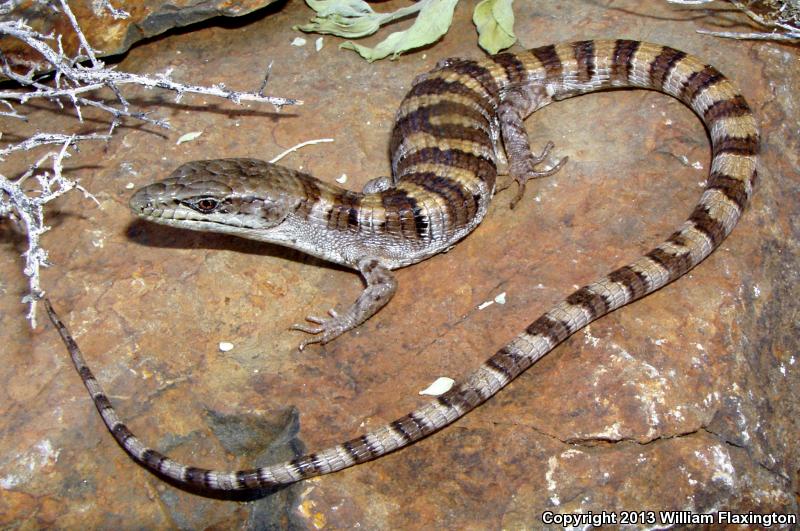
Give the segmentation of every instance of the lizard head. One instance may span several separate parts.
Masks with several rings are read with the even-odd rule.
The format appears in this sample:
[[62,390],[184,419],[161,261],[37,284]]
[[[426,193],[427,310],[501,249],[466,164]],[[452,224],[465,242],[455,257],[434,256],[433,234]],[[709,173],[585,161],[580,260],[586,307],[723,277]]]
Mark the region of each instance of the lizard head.
[[281,224],[289,214],[296,209],[301,198],[297,191],[299,173],[283,167],[255,159],[219,159],[191,162],[180,166],[167,178],[144,187],[135,192],[128,203],[135,214],[147,220],[166,225],[203,231],[230,233],[253,239],[269,240],[268,230]]

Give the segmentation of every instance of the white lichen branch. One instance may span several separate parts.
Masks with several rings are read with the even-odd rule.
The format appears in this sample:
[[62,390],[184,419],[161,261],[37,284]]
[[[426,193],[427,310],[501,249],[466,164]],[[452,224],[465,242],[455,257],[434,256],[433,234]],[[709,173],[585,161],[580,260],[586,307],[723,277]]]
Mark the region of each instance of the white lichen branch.
[[[271,104],[279,109],[286,105],[302,104],[300,100],[268,96],[263,93],[266,83],[262,83],[258,91],[242,92],[229,90],[222,84],[207,86],[189,85],[173,81],[170,70],[156,75],[142,75],[118,71],[108,68],[95,57],[96,53],[88,44],[80,46],[92,63],[90,67],[83,66],[74,58],[67,58],[61,49],[60,39],[38,33],[20,20],[0,21],[0,36],[6,35],[20,40],[40,54],[52,68],[53,86],[40,82],[33,69],[29,69],[25,74],[18,73],[8,59],[0,53],[0,72],[10,79],[17,82],[24,90],[0,90],[0,100],[15,100],[23,104],[33,99],[41,98],[53,101],[62,106],[67,102],[74,107],[79,118],[81,105],[96,107],[112,115],[113,119],[109,133],[113,131],[123,118],[131,118],[169,129],[168,121],[151,119],[145,113],[129,111],[130,105],[119,88],[124,85],[135,85],[151,89],[157,88],[175,92],[175,102],[180,102],[184,94],[199,94],[227,99],[238,104],[247,101]],[[82,96],[106,87],[113,91],[119,103],[119,108]],[[58,47],[54,49],[48,41],[57,41]],[[76,25],[74,31],[81,32]]]
[[126,11],[122,9],[118,9],[111,5],[110,0],[101,0],[100,6],[110,13],[114,19],[126,19],[130,17],[130,14]]
[[38,133],[33,136],[21,142],[0,148],[0,161],[4,161],[7,156],[12,153],[22,151],[28,151],[45,145],[58,144],[62,145],[69,141],[69,144],[74,144],[80,141],[87,140],[107,140],[111,138],[109,135],[100,135],[96,134],[82,135],[69,135],[42,133]]
[[[41,236],[49,230],[44,218],[44,206],[56,198],[76,188],[84,192],[85,196],[97,201],[92,195],[75,181],[64,177],[62,173],[64,159],[70,156],[68,149],[78,141],[107,139],[107,135],[92,135],[72,136],[39,134],[19,144],[0,150],[0,156],[4,157],[10,153],[17,151],[27,151],[47,144],[62,144],[58,151],[51,151],[40,157],[21,176],[12,180],[0,173],[0,217],[7,217],[23,230],[27,237],[28,247],[23,256],[25,263],[23,271],[29,280],[29,292],[21,301],[29,305],[27,317],[33,327],[36,327],[36,313],[37,301],[45,294],[41,288],[40,275],[41,268],[49,266],[48,253],[40,244]],[[44,165],[51,160],[49,169],[44,169]]]
[[98,61],[96,55],[98,52],[91,47],[83,32],[81,31],[77,20],[71,10],[66,0],[59,0],[63,13],[67,16],[74,31],[75,31],[80,43],[77,57],[81,58],[80,51],[84,50],[88,58],[92,63],[92,67],[96,69],[104,66],[102,62]]
[[[82,141],[107,140],[123,120],[130,119],[169,129],[167,120],[151,117],[148,113],[137,111],[123,94],[123,89],[129,85],[175,92],[176,103],[185,94],[197,94],[227,99],[238,104],[247,101],[270,104],[279,109],[284,105],[302,104],[299,100],[264,95],[271,67],[269,66],[257,91],[245,92],[229,90],[222,84],[211,86],[188,85],[171,80],[171,71],[155,75],[137,74],[119,71],[105,65],[99,58],[102,54],[91,46],[66,0],[47,2],[47,7],[63,14],[78,37],[79,47],[74,56],[68,56],[63,49],[61,35],[36,32],[21,19],[12,15],[13,2],[0,2],[0,13],[7,17],[0,22],[0,36],[16,39],[38,54],[46,65],[46,73],[42,74],[41,64],[11,59],[0,52],[0,73],[18,86],[0,90],[0,116],[11,119],[28,121],[28,117],[16,105],[23,106],[32,100],[43,99],[63,109],[72,108],[79,122],[83,121],[82,107],[91,107],[112,116],[108,134],[84,134],[38,133],[17,143],[0,146],[0,163],[10,155],[29,154],[35,149],[50,145],[60,146],[35,160],[21,175],[10,179],[0,171],[0,217],[8,220],[27,237],[28,246],[23,255],[25,265],[23,270],[29,281],[28,293],[22,301],[30,306],[27,316],[32,326],[36,327],[36,304],[44,295],[40,278],[41,269],[48,266],[48,253],[41,245],[41,236],[50,229],[45,223],[45,205],[74,189],[82,190],[88,198],[95,199],[75,181],[63,175],[63,162]],[[108,0],[100,0],[97,9],[107,11],[115,18],[125,18],[129,14],[113,7]],[[102,99],[94,93],[103,88],[111,90],[113,99]]]
[[[742,32],[714,31],[706,29],[697,29],[698,33],[720,37],[744,40],[752,40],[795,41],[800,40],[800,0],[728,0],[731,4],[758,24],[772,30],[768,32]],[[712,3],[717,0],[666,0],[670,3],[684,5],[699,5]]]

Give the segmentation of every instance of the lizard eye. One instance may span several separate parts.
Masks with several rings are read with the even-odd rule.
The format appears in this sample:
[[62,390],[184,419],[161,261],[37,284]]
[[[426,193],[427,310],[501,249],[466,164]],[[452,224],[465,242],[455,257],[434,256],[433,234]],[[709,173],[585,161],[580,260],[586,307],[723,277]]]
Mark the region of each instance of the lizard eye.
[[207,197],[198,200],[193,203],[193,207],[200,212],[205,214],[213,212],[217,207],[219,205],[219,201],[213,198]]

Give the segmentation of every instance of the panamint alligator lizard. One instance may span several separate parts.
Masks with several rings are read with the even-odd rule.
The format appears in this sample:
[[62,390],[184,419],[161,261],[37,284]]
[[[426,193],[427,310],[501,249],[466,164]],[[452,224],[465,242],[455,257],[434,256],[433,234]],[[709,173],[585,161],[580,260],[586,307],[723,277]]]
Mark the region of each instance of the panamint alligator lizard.
[[614,87],[636,87],[657,90],[676,97],[694,110],[709,130],[712,147],[712,163],[705,190],[688,219],[665,242],[637,260],[576,291],[539,318],[452,389],[418,409],[370,433],[284,463],[251,470],[220,472],[185,466],[143,445],[119,419],[63,325],[47,306],[105,423],[126,452],[140,464],[181,484],[211,490],[261,489],[287,484],[368,461],[408,445],[452,423],[488,399],[562,341],[592,321],[677,279],[708,256],[732,230],[750,199],[755,178],[759,136],[753,115],[739,91],[715,69],[689,54],[667,47],[627,40],[597,40],[546,46],[520,53],[505,53],[480,60],[447,59],[417,79],[398,110],[390,146],[392,178],[373,179],[362,192],[347,191],[296,171],[257,160],[228,159],[193,162],[181,166],[167,179],[140,189],[129,202],[134,212],[143,218],[171,226],[226,233],[290,247],[360,271],[368,287],[348,309],[327,319],[309,318],[315,325],[296,326],[312,335],[304,343],[327,342],[362,323],[389,301],[396,287],[390,270],[413,264],[449,248],[481,223],[495,189],[500,139],[508,159],[508,171],[522,190],[527,179],[553,172],[535,170],[545,157],[532,155],[522,119],[552,101]]

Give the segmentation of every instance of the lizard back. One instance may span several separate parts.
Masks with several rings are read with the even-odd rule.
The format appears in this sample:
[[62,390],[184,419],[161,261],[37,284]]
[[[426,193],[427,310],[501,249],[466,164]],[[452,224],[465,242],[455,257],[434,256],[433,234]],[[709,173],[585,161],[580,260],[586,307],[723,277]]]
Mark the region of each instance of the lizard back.
[[[519,53],[506,53],[476,61],[453,59],[441,62],[436,69],[418,79],[401,105],[390,146],[394,185],[366,193],[347,192],[331,185],[317,186],[315,178],[289,170],[276,170],[286,182],[267,194],[243,203],[263,215],[258,221],[267,233],[276,227],[291,226],[278,243],[313,252],[315,233],[336,242],[347,241],[360,250],[393,245],[398,261],[412,263],[445,249],[475,227],[482,220],[495,186],[498,126],[510,156],[519,148],[521,120],[513,120],[553,101],[607,88],[636,87],[657,90],[676,97],[693,109],[709,130],[712,154],[711,169],[700,199],[686,221],[661,244],[638,259],[579,289],[541,316],[452,389],[415,410],[367,434],[287,462],[249,470],[221,472],[184,465],[144,445],[118,417],[63,324],[46,305],[101,416],[120,445],[140,464],[181,484],[219,491],[272,488],[366,462],[408,445],[452,423],[488,399],[561,342],[597,318],[665,286],[701,262],[730,233],[750,200],[755,182],[759,135],[754,117],[739,90],[713,67],[686,53],[660,45],[628,40],[595,40],[546,46]],[[224,182],[188,179],[205,190],[235,186],[244,176],[233,174]],[[173,203],[156,206],[144,193],[135,206],[141,215],[160,209],[177,211]],[[195,211],[203,211],[210,196],[199,196],[180,215],[184,221]],[[233,233],[249,230],[247,216],[234,217]],[[248,163],[243,165],[258,173],[269,166]],[[265,196],[281,198],[267,207]],[[178,186],[177,181],[158,186]]]

